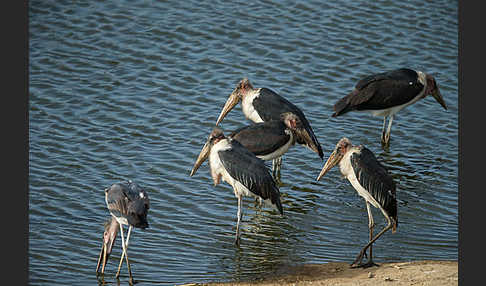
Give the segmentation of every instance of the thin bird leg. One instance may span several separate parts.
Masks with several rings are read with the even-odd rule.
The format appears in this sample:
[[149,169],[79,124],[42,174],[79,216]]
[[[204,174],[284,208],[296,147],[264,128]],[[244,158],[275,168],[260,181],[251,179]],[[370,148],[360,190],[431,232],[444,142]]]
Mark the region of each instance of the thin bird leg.
[[255,213],[259,213],[257,212],[262,210],[262,206],[263,202],[262,202],[261,198],[255,198]]
[[391,115],[389,117],[389,121],[387,130],[385,138],[385,144],[388,145],[389,143],[391,131],[392,121],[393,123],[393,117],[395,116]]
[[118,278],[119,276],[121,267],[123,262],[123,258],[126,252],[125,248],[126,249],[124,237],[124,233],[123,228],[121,223],[120,226],[120,231],[122,242],[122,249],[123,249],[121,258],[120,259],[119,266],[115,277]]
[[133,227],[130,224],[127,236],[127,238],[125,246],[125,252],[124,250],[127,266],[129,273],[129,279],[131,283],[129,284],[133,284],[133,281],[131,269],[128,259],[127,253],[126,253],[128,246],[130,235],[131,231]]
[[[367,210],[369,219],[369,240],[371,241],[373,238],[373,234],[374,222],[372,214],[370,202],[366,201]],[[369,255],[368,262],[365,264],[361,266],[365,267],[369,267],[377,265],[377,264],[374,263],[372,259],[372,243],[369,247]],[[366,251],[365,254],[366,256]]]
[[385,131],[386,121],[387,116],[385,115],[384,117],[382,130],[381,141],[384,145],[386,141],[385,139],[386,135]]
[[278,157],[276,160],[277,164],[277,174],[279,180],[281,176],[281,169],[282,161],[282,157]]
[[125,253],[125,244],[123,228],[121,222],[120,225],[120,233],[122,241],[122,249],[123,249],[121,258],[120,259],[119,266],[115,277],[118,278],[120,273],[120,270],[122,265],[123,259],[123,257]]
[[[132,227],[130,224],[128,231],[127,238],[125,243],[125,247],[122,252],[122,255],[120,259],[119,268],[118,267],[117,277],[118,277],[121,267],[124,256],[127,257],[126,255],[126,251],[128,247],[130,235],[131,233]],[[126,258],[127,260],[128,270],[130,274],[130,280],[132,276],[130,266],[128,262],[128,258]]]
[[272,160],[272,173],[274,178],[277,183],[280,183],[281,175],[281,169],[282,161],[282,157],[279,157]]
[[364,246],[355,260],[351,265],[352,268],[360,267],[362,266],[366,266],[360,264],[367,249],[369,247],[383,234],[392,227],[392,225],[391,221],[387,216],[388,225],[381,231],[372,239],[368,242],[368,244]]
[[[127,267],[129,272],[130,280],[132,280],[132,275],[130,265],[128,260],[128,256],[127,251],[128,240],[127,239],[127,244],[125,244],[125,242],[123,232],[122,224],[120,224],[120,228],[122,241],[122,246],[123,250],[119,265],[115,278],[118,278],[120,273],[120,271],[123,261],[123,257],[125,256],[127,264]],[[129,232],[127,238],[128,239],[131,228],[131,225],[129,228]]]
[[237,219],[236,234],[235,245],[239,246],[240,240],[239,228],[240,222],[242,218],[242,203],[243,205],[242,199],[242,195],[238,196],[238,204]]

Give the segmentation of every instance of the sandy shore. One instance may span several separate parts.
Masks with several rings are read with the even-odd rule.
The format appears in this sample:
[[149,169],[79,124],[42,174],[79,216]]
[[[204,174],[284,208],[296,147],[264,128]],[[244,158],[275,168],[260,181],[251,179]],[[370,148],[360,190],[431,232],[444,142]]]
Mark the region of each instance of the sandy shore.
[[[390,263],[380,263],[379,267],[351,269],[347,263],[338,262],[315,265],[303,265],[281,270],[279,275],[268,279],[258,281],[231,283],[215,283],[203,284],[210,286],[223,286],[236,285],[240,286],[251,285],[266,285],[270,286],[279,285],[326,285],[401,285],[458,285],[458,261],[437,261],[427,260],[425,261],[402,262]],[[185,284],[188,285],[199,285],[197,284]]]

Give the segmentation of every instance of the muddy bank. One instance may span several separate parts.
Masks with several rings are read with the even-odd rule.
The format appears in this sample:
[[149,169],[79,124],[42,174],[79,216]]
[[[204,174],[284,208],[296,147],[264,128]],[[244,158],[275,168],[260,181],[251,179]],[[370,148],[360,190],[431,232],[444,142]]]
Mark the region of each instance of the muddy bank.
[[[276,275],[263,280],[242,282],[236,282],[221,283],[217,282],[206,284],[211,286],[248,285],[266,285],[270,286],[279,285],[344,285],[458,285],[458,265],[457,261],[439,261],[427,260],[425,261],[402,262],[388,263],[380,263],[379,267],[351,269],[347,263],[337,262],[322,264],[314,264],[290,267],[280,269]],[[195,284],[185,284],[188,285],[197,285]]]

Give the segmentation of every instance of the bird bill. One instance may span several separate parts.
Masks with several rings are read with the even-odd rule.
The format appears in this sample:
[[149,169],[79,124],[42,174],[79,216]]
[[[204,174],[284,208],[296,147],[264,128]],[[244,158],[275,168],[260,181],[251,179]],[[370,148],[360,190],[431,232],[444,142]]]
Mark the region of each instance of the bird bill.
[[342,155],[339,153],[337,148],[335,148],[333,152],[330,156],[326,162],[317,178],[317,181],[319,181],[321,177],[325,175],[330,169],[339,163],[339,162],[342,158]]
[[109,257],[112,251],[113,246],[114,246],[119,227],[119,223],[112,216],[112,220],[105,225],[105,230],[103,234],[103,242],[98,261],[96,271],[98,274],[101,266],[101,273],[103,273]]
[[190,176],[193,176],[201,165],[209,156],[210,147],[210,143],[208,142],[206,142],[201,151],[196,161],[190,174]]
[[218,125],[224,118],[233,108],[239,102],[240,98],[238,95],[238,91],[236,90],[234,91],[233,91],[227,100],[217,120],[216,125]]
[[434,90],[431,95],[435,98],[438,103],[446,110],[447,110],[447,107],[445,102],[438,88]]

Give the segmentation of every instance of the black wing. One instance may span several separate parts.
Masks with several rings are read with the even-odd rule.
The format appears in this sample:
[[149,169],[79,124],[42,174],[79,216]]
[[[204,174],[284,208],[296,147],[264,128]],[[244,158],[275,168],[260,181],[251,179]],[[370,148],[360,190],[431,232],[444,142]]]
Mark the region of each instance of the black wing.
[[116,217],[125,217],[128,212],[128,206],[129,200],[125,193],[125,186],[119,183],[116,183],[111,186],[105,190],[105,197],[108,209],[111,214]]
[[408,102],[418,95],[423,90],[424,85],[418,81],[418,76],[415,70],[408,69],[400,69],[368,76],[360,80],[356,85],[354,90],[349,94],[338,101],[334,106],[335,113],[331,116],[338,116],[353,110],[375,110],[384,109],[404,104]]
[[124,181],[126,194],[130,199],[132,201],[141,200],[145,203],[147,204],[147,208],[149,208],[149,198],[147,192],[137,184],[134,182],[130,180],[129,180],[125,182]]
[[290,136],[285,132],[286,126],[282,121],[278,121],[272,120],[272,121],[257,123],[240,128],[232,132],[228,137],[235,139],[251,152],[258,156],[259,155],[266,155],[275,151],[284,145],[290,140]]
[[309,135],[312,141],[313,142],[306,142],[301,138],[297,138],[297,142],[300,144],[304,144],[306,143],[314,146],[317,152],[321,159],[324,157],[323,153],[322,148],[315,135],[312,129],[303,112],[296,106],[283,97],[279,95],[271,90],[267,88],[261,88],[260,91],[259,96],[253,100],[253,105],[255,109],[261,117],[263,121],[277,120],[281,120],[280,115],[286,112],[290,112],[298,116],[303,125],[304,129]]
[[283,210],[280,199],[280,193],[276,183],[265,165],[263,160],[259,159],[236,140],[230,140],[231,148],[226,150],[222,150],[218,152],[219,157],[224,167],[231,177],[243,184],[248,190],[265,200],[270,199],[272,203],[276,206],[280,213],[283,214]]
[[106,198],[107,206],[111,214],[117,217],[122,217],[126,218],[129,224],[135,227],[144,228],[148,227],[147,214],[149,207],[149,199],[146,192],[136,184],[131,181],[116,183],[106,190]]
[[397,216],[396,186],[392,178],[388,173],[386,168],[377,160],[375,156],[370,150],[363,146],[360,146],[361,152],[352,154],[350,158],[356,176],[361,186],[365,188],[387,213],[391,217],[398,223]]

